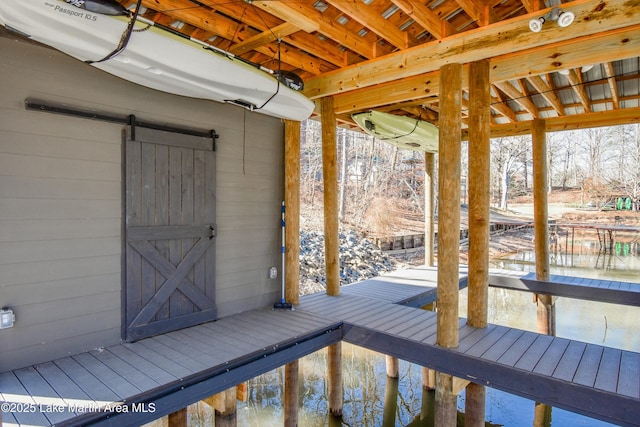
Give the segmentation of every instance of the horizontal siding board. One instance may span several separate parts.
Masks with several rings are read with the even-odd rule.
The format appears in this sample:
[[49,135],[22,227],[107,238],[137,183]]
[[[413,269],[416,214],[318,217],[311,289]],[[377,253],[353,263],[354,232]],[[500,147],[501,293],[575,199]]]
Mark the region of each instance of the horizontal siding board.
[[119,282],[120,276],[119,272],[97,276],[92,276],[69,279],[55,280],[43,283],[41,282],[20,284],[16,286],[7,286],[3,288],[2,292],[4,303],[10,306],[27,306],[57,301],[67,300],[73,294],[76,298],[89,295],[97,295],[112,292],[120,292],[120,287]]
[[8,264],[3,266],[3,285],[9,286],[33,283],[43,283],[51,281],[97,276],[101,276],[113,273],[119,273],[121,269],[120,255],[110,255],[112,256],[90,257],[86,257],[82,259],[69,259],[45,261],[41,261],[37,263],[38,269],[29,263],[20,263]]
[[[81,342],[85,340],[93,342],[91,334],[106,340],[106,336],[111,336],[110,340],[105,342],[113,342],[113,334],[120,326],[119,310],[108,310],[104,311],[95,309],[93,313],[84,313],[80,316],[66,317],[64,313],[57,313],[58,318],[43,322],[18,328],[17,321],[12,333],[11,342],[14,349],[24,348],[27,353],[35,351],[40,355],[44,352],[49,358],[70,353],[69,347],[57,348],[62,345],[62,340],[66,340],[67,345],[72,344],[71,338]],[[0,351],[0,355],[13,349],[4,345]],[[86,349],[85,345],[81,344],[80,349]],[[4,364],[0,361],[0,367]]]
[[93,200],[119,200],[121,191],[121,187],[120,182],[115,180],[109,181],[78,179],[64,179],[45,177],[17,176],[2,176],[0,182],[0,197],[5,198],[30,199],[48,199]]
[[78,260],[85,258],[103,257],[116,256],[120,256],[120,239],[118,235],[113,237],[78,239],[69,239],[34,241],[10,242],[0,242],[0,265],[16,263],[37,263],[43,261],[49,261],[73,259]]
[[19,220],[23,219],[38,220],[61,219],[67,220],[72,219],[82,220],[88,218],[112,218],[121,216],[119,213],[121,208],[120,200],[86,199],[34,199],[12,198],[2,198],[3,205],[0,211],[0,219]]
[[[28,111],[14,112],[4,110],[7,115],[15,120],[15,124],[3,121],[0,131],[0,153],[19,155],[30,155],[44,158],[107,162],[119,164],[121,159],[121,147],[118,127],[113,125],[105,125],[104,132],[94,132],[88,135],[85,128],[82,137],[76,138],[71,137],[67,134],[56,136],[49,131],[49,125],[32,124],[32,128],[26,129],[21,124],[25,121],[32,121],[34,115]],[[51,121],[55,117],[42,115]],[[93,136],[100,139],[91,140]],[[33,133],[33,131],[40,132],[39,134]]]
[[7,176],[15,176],[41,178],[68,179],[75,180],[104,181],[112,181],[119,182],[121,170],[119,163],[112,163],[97,161],[84,161],[11,154],[4,153],[0,158],[0,169],[2,175]]
[[46,221],[28,219],[0,220],[0,242],[46,241],[51,240],[84,238],[85,239],[120,237],[120,217],[112,218],[59,219],[50,219]]

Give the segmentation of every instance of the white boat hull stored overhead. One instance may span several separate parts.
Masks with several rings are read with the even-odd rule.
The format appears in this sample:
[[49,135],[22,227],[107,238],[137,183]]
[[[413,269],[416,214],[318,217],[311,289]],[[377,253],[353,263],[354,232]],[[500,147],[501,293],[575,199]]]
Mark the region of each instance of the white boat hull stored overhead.
[[[177,95],[232,103],[260,113],[292,120],[304,120],[310,116],[314,108],[313,102],[278,79],[268,70],[245,61],[202,42],[173,33],[141,18],[136,18],[132,31],[128,32],[131,17],[112,15],[105,8],[122,6],[109,0],[68,0],[80,7],[57,0],[0,0],[0,24],[11,30],[59,50],[104,71],[140,85]],[[124,47],[113,56],[115,51],[125,38],[125,34],[129,35]]]
[[439,137],[439,129],[434,125],[425,121],[408,117],[375,111],[368,111],[351,115],[354,121],[367,133],[383,141],[396,146],[402,149],[435,153],[438,151]]

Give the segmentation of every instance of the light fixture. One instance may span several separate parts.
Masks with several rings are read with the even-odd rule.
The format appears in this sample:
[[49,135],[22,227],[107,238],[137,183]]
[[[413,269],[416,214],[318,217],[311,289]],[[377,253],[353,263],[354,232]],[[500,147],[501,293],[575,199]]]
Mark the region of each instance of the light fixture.
[[575,16],[573,12],[560,10],[557,20],[558,25],[563,28],[567,27],[572,24],[575,18]]
[[529,27],[531,31],[536,33],[541,31],[543,25],[547,20],[556,21],[558,25],[563,28],[567,27],[573,23],[575,19],[575,13],[568,11],[564,11],[558,7],[553,7],[551,10],[541,17],[532,19],[529,22]]
[[14,327],[15,317],[13,310],[9,308],[4,308],[0,309],[0,329],[4,329]]
[[543,17],[538,17],[540,18],[533,19],[529,21],[529,27],[532,32],[540,32],[544,23],[545,23],[545,18]]

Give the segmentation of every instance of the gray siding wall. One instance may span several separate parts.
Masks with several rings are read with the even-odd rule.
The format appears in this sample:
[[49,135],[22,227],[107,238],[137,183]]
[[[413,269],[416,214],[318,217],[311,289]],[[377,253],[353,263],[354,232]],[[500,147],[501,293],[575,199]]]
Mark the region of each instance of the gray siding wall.
[[283,125],[280,120],[218,103],[173,96],[134,85],[104,73],[56,51],[17,39],[0,28],[0,212],[0,306],[14,308],[16,315],[15,328],[0,330],[0,372],[120,342],[121,322],[122,125],[24,110],[24,100],[30,98],[76,107],[126,115],[133,114],[143,120],[203,129],[215,129],[220,136],[217,146],[217,300],[219,316],[271,304],[279,298],[280,281],[268,279],[268,267],[280,265],[280,205],[283,195]]

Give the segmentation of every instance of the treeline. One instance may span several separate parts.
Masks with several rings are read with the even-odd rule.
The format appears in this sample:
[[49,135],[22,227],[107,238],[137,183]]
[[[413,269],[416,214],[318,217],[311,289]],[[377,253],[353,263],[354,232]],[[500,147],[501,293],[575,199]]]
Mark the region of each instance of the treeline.
[[[340,220],[359,228],[368,228],[385,221],[385,216],[402,215],[404,219],[414,217],[417,221],[423,218],[424,153],[402,150],[362,133],[339,128],[337,132],[338,145]],[[583,190],[584,204],[602,205],[612,197],[624,195],[637,200],[640,195],[640,124],[574,131],[556,132],[547,134],[549,186],[562,189],[575,188]],[[491,199],[494,206],[506,209],[514,197],[530,194],[533,183],[531,136],[492,139],[491,144]],[[318,211],[322,203],[322,160],[320,123],[309,119],[302,124],[301,155],[301,197],[308,211]],[[462,202],[466,202],[467,160],[467,142],[463,142],[462,169]]]

